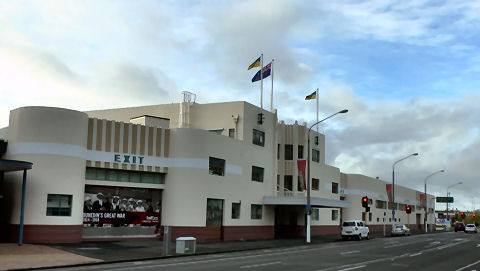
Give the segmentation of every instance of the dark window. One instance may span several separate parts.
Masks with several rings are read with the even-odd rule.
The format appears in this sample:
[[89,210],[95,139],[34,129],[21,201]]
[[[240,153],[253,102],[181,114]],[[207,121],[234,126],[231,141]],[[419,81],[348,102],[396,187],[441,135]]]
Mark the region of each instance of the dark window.
[[285,175],[284,178],[284,188],[289,191],[292,191],[293,189],[293,176],[289,175]]
[[317,208],[312,208],[312,220],[317,221],[319,221],[319,209]]
[[303,159],[304,155],[303,157],[303,145],[298,145],[298,159]]
[[206,221],[206,226],[222,226],[223,216],[223,200],[219,199],[212,199],[208,198],[207,200]]
[[239,219],[240,217],[240,209],[241,203],[232,203],[232,219]]
[[229,136],[230,138],[234,138],[235,136],[235,129],[234,128],[230,128],[229,131]]
[[332,193],[337,194],[338,194],[338,183],[332,182]]
[[85,178],[91,180],[109,181],[124,182],[144,183],[163,184],[165,183],[165,173],[146,172],[125,170],[111,169],[96,168],[90,167],[86,167]]
[[49,216],[71,216],[72,202],[72,195],[71,195],[70,195],[48,194],[47,199],[47,208],[46,215]]
[[300,176],[298,176],[297,186],[297,190],[299,191],[303,191],[303,186],[302,177]]
[[226,160],[217,158],[211,157],[209,157],[209,174],[214,175],[224,176],[225,166],[225,161]]
[[279,143],[277,146],[277,160],[280,160],[280,154],[281,146]]
[[320,162],[320,154],[319,150],[312,149],[312,161],[316,162]]
[[285,148],[285,160],[293,160],[293,145],[287,145],[286,143]]
[[392,202],[388,202],[388,209],[391,210],[397,210],[397,204]]
[[264,168],[253,166],[252,167],[252,181],[261,182],[263,182],[264,172]]
[[252,204],[251,205],[251,219],[262,219],[262,205]]
[[265,137],[265,133],[261,131],[254,129],[253,130],[253,136],[252,143],[259,146],[264,146],[265,140],[264,142]]
[[332,210],[331,217],[333,222],[334,221],[338,220],[338,210]]
[[312,178],[312,190],[319,190],[319,179]]
[[280,175],[277,175],[277,191],[281,190],[280,189]]
[[372,219],[372,213],[370,211],[369,216],[369,220],[371,223]]

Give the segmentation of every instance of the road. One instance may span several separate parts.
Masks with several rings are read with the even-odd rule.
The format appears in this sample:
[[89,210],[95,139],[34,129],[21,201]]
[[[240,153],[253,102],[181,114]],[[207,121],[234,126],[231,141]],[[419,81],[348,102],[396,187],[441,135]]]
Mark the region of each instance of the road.
[[252,250],[244,252],[224,253],[207,255],[189,256],[175,258],[84,266],[68,268],[62,268],[62,270],[78,271],[83,270],[114,270],[118,271],[137,270],[226,270],[287,270],[291,271],[302,270],[314,271],[359,270],[450,270],[458,271],[467,270],[480,270],[480,234],[466,234],[462,232],[449,232],[434,234],[424,234],[405,237],[381,238],[358,241],[341,241],[328,243],[272,249]]

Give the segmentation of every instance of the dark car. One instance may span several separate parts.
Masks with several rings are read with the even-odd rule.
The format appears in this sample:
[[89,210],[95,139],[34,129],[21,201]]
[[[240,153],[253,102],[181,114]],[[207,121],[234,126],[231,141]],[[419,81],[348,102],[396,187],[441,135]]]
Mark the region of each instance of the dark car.
[[455,225],[455,232],[460,231],[465,231],[465,224],[462,222],[456,222]]

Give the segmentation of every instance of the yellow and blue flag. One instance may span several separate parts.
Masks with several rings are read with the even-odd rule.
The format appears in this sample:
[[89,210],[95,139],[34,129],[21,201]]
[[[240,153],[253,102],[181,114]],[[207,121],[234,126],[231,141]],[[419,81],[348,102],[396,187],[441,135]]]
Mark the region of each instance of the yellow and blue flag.
[[248,68],[248,70],[249,70],[255,67],[259,67],[261,64],[261,57],[260,57],[252,63]]
[[318,91],[315,91],[309,95],[305,97],[305,100],[309,100],[316,99],[317,92],[316,94],[316,92]]

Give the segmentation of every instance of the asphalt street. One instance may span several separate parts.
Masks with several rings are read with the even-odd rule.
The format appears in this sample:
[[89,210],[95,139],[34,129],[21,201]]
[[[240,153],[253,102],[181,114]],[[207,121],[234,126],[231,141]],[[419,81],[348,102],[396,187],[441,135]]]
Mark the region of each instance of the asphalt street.
[[368,240],[335,242],[282,248],[255,250],[240,252],[180,257],[165,259],[104,264],[67,268],[63,267],[62,270],[115,270],[119,271],[136,270],[287,270],[331,271],[338,270],[445,270],[480,270],[480,234],[466,234],[462,232],[446,232],[448,233],[414,235],[406,237],[380,238]]

